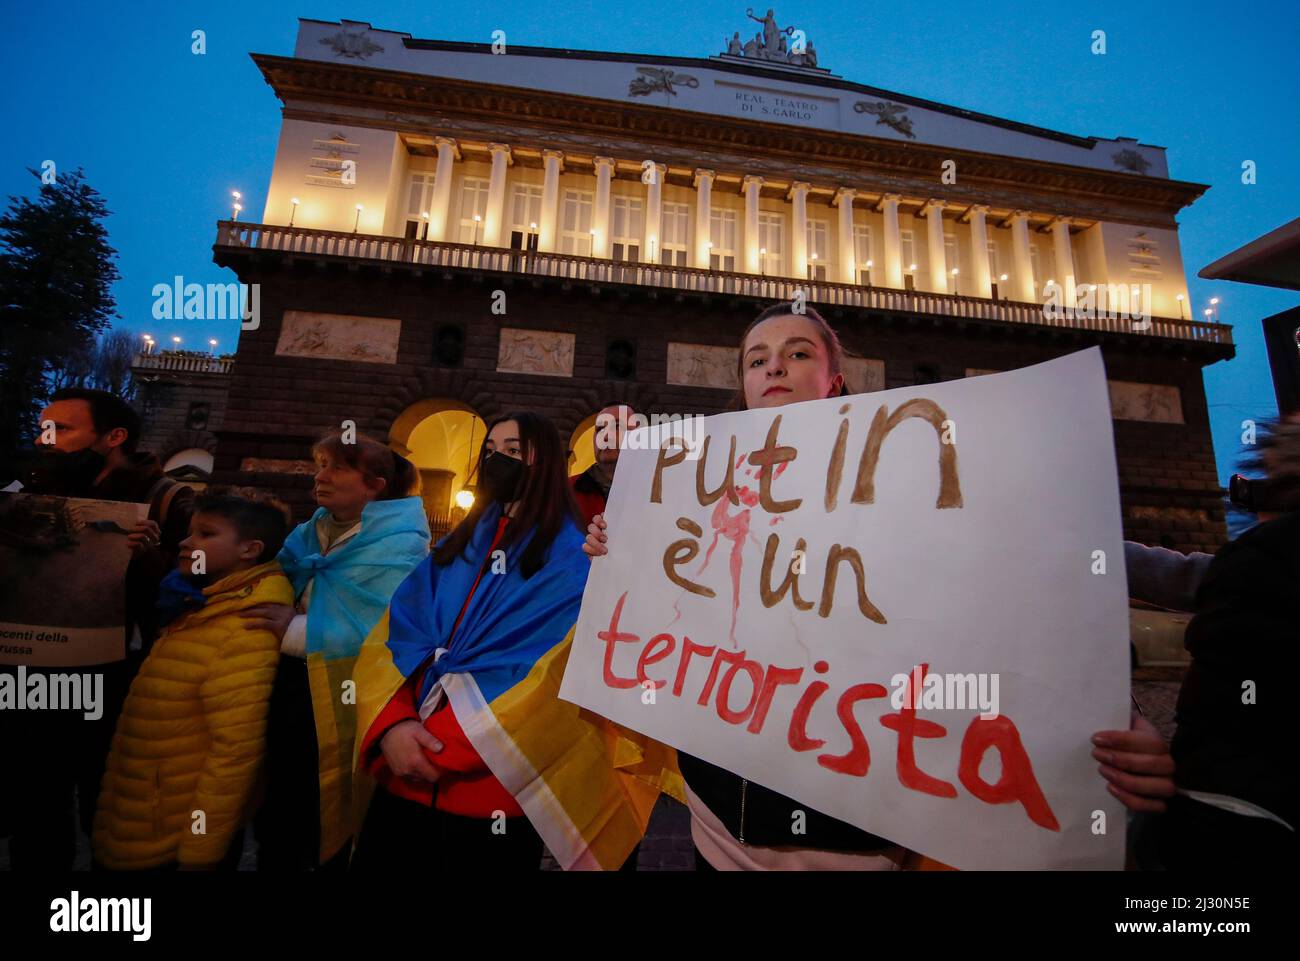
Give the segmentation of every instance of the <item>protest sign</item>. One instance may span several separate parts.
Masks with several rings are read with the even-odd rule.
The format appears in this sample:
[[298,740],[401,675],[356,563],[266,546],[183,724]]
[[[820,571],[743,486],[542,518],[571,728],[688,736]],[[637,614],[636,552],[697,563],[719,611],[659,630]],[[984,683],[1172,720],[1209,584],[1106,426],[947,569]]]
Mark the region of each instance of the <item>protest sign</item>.
[[607,509],[609,555],[593,562],[560,697],[913,850],[961,869],[1121,868],[1124,854],[1125,811],[1107,791],[1089,751],[1094,731],[1128,728],[1129,665],[1127,591],[1110,408],[1102,357],[1096,348],[1011,373],[709,417],[695,460],[680,446],[622,451]]
[[87,666],[121,660],[125,655],[125,572],[131,556],[126,536],[136,522],[146,516],[147,505],[44,495],[0,492],[0,663],[39,666]]

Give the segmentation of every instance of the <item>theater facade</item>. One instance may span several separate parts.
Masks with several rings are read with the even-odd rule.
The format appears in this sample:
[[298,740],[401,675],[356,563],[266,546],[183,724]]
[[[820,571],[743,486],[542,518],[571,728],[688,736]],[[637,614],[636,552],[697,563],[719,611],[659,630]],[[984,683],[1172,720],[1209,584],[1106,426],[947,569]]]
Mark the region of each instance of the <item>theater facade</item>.
[[348,421],[411,457],[423,473],[426,503],[436,529],[453,522],[486,421],[511,409],[535,409],[551,417],[571,444],[574,473],[589,463],[593,414],[608,401],[624,401],[644,413],[715,414],[734,403],[738,336],[761,307],[805,296],[839,331],[849,351],[848,384],[860,393],[1013,369],[1095,345],[1102,347],[1110,382],[1126,537],[1182,549],[1214,550],[1226,536],[1200,368],[1234,355],[1229,327],[1196,316],[1189,302],[1175,216],[1207,188],[1170,178],[1163,149],[1128,139],[1072,135],[927,101],[846,79],[821,62],[812,38],[769,15],[720,24],[734,36],[716,56],[676,57],[426,40],[356,22],[301,21],[294,55],[251,56],[283,106],[280,138],[261,221],[220,221],[213,258],[261,291],[259,324],[241,335],[215,458],[214,481],[275,488],[303,515],[310,508],[310,442]]

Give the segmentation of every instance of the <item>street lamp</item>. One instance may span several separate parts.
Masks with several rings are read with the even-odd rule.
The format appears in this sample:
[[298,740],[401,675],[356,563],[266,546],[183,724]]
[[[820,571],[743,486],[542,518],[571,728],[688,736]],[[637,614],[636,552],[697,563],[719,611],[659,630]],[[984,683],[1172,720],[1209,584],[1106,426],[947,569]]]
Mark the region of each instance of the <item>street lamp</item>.
[[536,239],[538,234],[538,224],[535,222],[530,222],[529,227],[529,238],[525,245],[528,250],[537,250],[537,245]]
[[291,199],[291,217],[288,226],[292,227],[296,216],[296,212],[300,203],[299,198],[295,197]]
[[209,339],[209,343],[213,356],[215,356],[215,350],[219,342],[215,339]]
[[145,343],[145,354],[152,354],[155,342],[151,335],[147,334],[142,335]]
[[809,274],[809,279],[812,280],[816,279],[816,262],[818,258],[818,254],[814,251],[811,255],[810,263],[808,268]]
[[1218,305],[1221,299],[1217,297],[1211,297],[1210,303],[1213,309],[1214,320],[1217,324],[1219,320]]
[[760,247],[760,265],[761,273],[765,278],[765,261],[767,250],[765,247]]
[[239,212],[243,208],[239,201],[243,198],[239,191],[232,191],[232,196],[234,199],[232,210],[232,221],[237,221]]
[[425,211],[420,214],[423,221],[423,233],[422,240],[427,240],[429,225],[429,213]]
[[176,350],[180,350],[181,338],[178,336],[173,336],[172,339]]
[[354,220],[354,234],[358,232],[360,212],[364,209],[362,203],[356,203],[355,208],[356,212]]
[[656,263],[656,253],[657,237],[654,235],[650,235],[649,239],[649,263]]
[[1175,295],[1180,307],[1180,319],[1187,319],[1185,315],[1185,296],[1181,294]]
[[475,225],[473,237],[473,245],[476,246],[478,242],[478,236],[479,226],[482,222],[482,218],[480,214],[473,214],[473,220]]
[[953,278],[953,294],[959,294],[958,280],[957,280],[959,273],[959,268],[954,267],[951,271],[951,275]]

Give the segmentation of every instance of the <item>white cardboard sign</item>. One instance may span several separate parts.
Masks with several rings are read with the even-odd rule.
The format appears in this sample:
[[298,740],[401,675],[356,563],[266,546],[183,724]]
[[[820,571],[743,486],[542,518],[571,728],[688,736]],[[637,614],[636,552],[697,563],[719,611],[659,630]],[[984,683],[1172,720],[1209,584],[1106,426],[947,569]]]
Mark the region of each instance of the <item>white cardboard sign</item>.
[[609,554],[593,563],[560,696],[610,719],[958,869],[1121,868],[1124,856],[1125,810],[1106,790],[1090,752],[1093,732],[1128,727],[1129,666],[1127,592],[1111,418],[1102,355],[1094,349],[1005,374],[709,417],[703,422],[704,449],[624,449],[606,510]]

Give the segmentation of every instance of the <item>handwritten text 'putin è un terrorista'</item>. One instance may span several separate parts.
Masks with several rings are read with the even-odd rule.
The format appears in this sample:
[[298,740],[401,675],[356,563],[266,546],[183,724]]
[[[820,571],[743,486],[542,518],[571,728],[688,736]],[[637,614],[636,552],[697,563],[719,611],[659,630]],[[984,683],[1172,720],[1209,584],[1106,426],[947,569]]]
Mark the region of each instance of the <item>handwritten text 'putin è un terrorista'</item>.
[[[748,658],[735,639],[744,546],[749,537],[750,508],[758,505],[775,519],[801,507],[803,498],[778,499],[773,484],[797,455],[796,447],[780,444],[781,415],[775,416],[762,447],[737,458],[735,435],[731,437],[724,479],[711,491],[705,481],[712,437],[706,437],[695,466],[695,494],[700,506],[716,505],[712,517],[713,539],[694,578],[702,574],[721,538],[730,541],[731,650],[681,637],[665,632],[654,634],[639,651],[634,675],[615,669],[616,648],[637,648],[643,638],[621,624],[629,590],[616,600],[607,628],[596,633],[605,646],[602,679],[609,689],[660,689],[668,686],[673,698],[683,698],[692,666],[710,664],[696,705],[715,709],[719,720],[755,735],[762,732],[781,688],[806,684],[805,668],[761,663]],[[962,739],[957,777],[973,796],[990,805],[1019,802],[1030,821],[1047,831],[1060,831],[1059,823],[1040,787],[1016,725],[1008,716],[973,717]],[[930,399],[911,399],[891,413],[883,404],[875,413],[857,463],[851,498],[853,504],[874,504],[875,474],[883,444],[890,432],[910,417],[929,423],[937,434],[939,477],[938,509],[963,507],[955,441],[946,412]],[[882,715],[878,722],[899,737],[894,772],[903,787],[940,797],[957,798],[954,784],[920,769],[914,748],[916,738],[945,738],[948,727],[917,715],[928,665],[922,656],[911,674],[905,703],[897,713]],[[887,691],[881,684],[857,681],[842,689],[834,711],[850,744],[848,752],[815,754],[819,766],[849,777],[865,777],[871,765],[870,744],[853,710],[859,702],[885,698]],[[864,617],[883,626],[887,618],[868,597],[863,561],[856,549],[835,542],[827,551],[818,615],[826,619],[832,610],[839,567],[846,563],[856,577],[857,607]],[[663,555],[663,570],[668,580],[694,595],[713,599],[717,592],[678,570],[698,556],[703,529],[688,517],[678,517],[675,526],[690,536],[670,542]],[[833,686],[817,678],[804,688],[786,723],[786,744],[793,753],[815,752],[828,742],[808,729],[815,705]],[[760,598],[765,608],[773,608],[789,594],[796,610],[811,611],[815,604],[799,595],[800,564],[790,564],[780,586],[772,588],[772,574],[781,541],[774,532],[768,536],[759,577]],[[826,472],[823,506],[826,514],[836,510],[844,472],[850,423],[845,403]],[[662,503],[664,474],[686,461],[687,449],[669,446],[659,451],[650,493],[651,503]],[[1002,775],[993,784],[980,773],[982,759],[992,749],[1002,758]],[[736,484],[736,471],[747,461],[756,470],[757,493]],[[678,653],[677,671],[667,668],[672,680],[650,677],[648,668],[673,656]],[[836,684],[846,681],[821,658],[812,665],[812,672]],[[749,699],[736,707],[732,690],[742,674],[748,682]],[[807,542],[800,538],[792,553],[801,556]],[[727,507],[747,505],[733,515]]]

